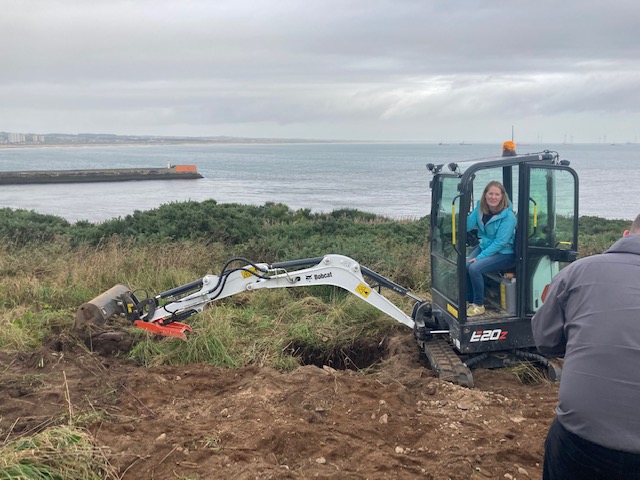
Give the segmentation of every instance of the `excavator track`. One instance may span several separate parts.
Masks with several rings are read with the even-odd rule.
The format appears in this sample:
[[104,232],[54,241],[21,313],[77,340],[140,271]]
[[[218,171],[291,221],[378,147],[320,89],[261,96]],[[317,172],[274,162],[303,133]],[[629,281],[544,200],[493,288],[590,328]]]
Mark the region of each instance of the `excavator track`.
[[430,365],[436,372],[441,379],[464,387],[473,388],[473,377],[470,369],[465,365],[452,348],[447,339],[441,336],[434,336],[421,342],[420,343]]

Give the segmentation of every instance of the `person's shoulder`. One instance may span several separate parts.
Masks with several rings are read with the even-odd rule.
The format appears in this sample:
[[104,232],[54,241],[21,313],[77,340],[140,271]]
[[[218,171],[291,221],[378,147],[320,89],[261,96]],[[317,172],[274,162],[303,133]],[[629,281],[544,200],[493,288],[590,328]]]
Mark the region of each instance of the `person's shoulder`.
[[605,251],[605,254],[631,254],[640,255],[640,235],[636,234],[626,235],[619,239],[610,247]]
[[571,263],[562,269],[559,273],[563,273],[566,275],[579,275],[586,270],[592,269],[594,264],[595,265],[599,264],[606,259],[603,253],[593,255],[581,258]]

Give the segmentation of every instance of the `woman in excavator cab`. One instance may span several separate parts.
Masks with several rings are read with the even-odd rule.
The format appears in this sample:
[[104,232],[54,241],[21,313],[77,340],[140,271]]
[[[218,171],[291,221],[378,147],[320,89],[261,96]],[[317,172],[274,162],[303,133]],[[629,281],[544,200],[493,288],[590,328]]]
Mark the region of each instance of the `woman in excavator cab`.
[[504,186],[499,181],[491,181],[486,185],[481,198],[467,220],[467,232],[477,228],[478,232],[479,243],[467,257],[467,317],[479,316],[485,313],[484,300],[484,273],[500,271],[512,267],[515,261],[514,247],[515,229],[517,221]]

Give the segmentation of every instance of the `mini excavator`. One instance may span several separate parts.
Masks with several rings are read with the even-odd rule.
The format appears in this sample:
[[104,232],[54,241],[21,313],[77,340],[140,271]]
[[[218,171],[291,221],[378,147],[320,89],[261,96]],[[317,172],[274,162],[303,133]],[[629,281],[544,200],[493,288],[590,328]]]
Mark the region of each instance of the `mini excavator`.
[[[186,339],[190,326],[182,321],[200,312],[211,303],[238,293],[263,289],[325,285],[340,287],[412,329],[418,346],[439,378],[467,387],[473,387],[472,367],[496,368],[524,361],[538,364],[551,380],[558,380],[562,370],[558,362],[538,355],[532,335],[531,319],[542,304],[550,282],[563,266],[577,259],[578,223],[578,176],[566,160],[560,160],[558,153],[546,150],[538,153],[516,155],[513,142],[505,142],[502,156],[442,164],[426,164],[432,175],[430,225],[431,300],[422,299],[408,290],[346,256],[330,254],[319,257],[272,263],[256,263],[243,258],[230,259],[223,267],[219,275],[210,275],[151,297],[140,298],[125,285],[117,285],[80,307],[75,320],[76,329],[92,324],[102,325],[115,316],[124,317],[136,326],[154,334]],[[467,232],[466,219],[487,183],[492,180],[500,181],[505,187],[517,217],[515,246],[516,258],[514,267],[508,271],[485,275],[485,314],[466,317],[467,283],[466,256],[478,241],[473,231]],[[412,312],[407,314],[382,294],[382,287],[407,297],[413,302]]]

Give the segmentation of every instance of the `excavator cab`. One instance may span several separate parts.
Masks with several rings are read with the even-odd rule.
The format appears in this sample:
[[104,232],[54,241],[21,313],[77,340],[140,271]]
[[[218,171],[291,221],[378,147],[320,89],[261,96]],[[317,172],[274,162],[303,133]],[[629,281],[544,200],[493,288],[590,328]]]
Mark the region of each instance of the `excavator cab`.
[[[550,281],[564,266],[577,258],[578,221],[578,176],[566,160],[560,160],[556,152],[545,151],[540,153],[483,159],[475,161],[426,166],[433,173],[430,233],[430,254],[432,295],[431,310],[415,316],[417,338],[434,367],[456,363],[446,358],[447,347],[442,345],[444,337],[464,361],[462,368],[449,372],[442,368],[441,376],[457,376],[454,382],[473,386],[469,369],[472,365],[490,368],[502,366],[518,357],[540,362],[548,369],[550,377],[559,376],[559,370],[547,360],[537,355],[531,329],[531,319],[542,303]],[[517,218],[515,242],[515,263],[510,270],[485,274],[485,314],[469,318],[466,314],[467,280],[467,256],[478,242],[473,232],[467,232],[467,218],[479,200],[487,183],[495,179],[504,185]],[[447,332],[446,337],[438,336],[437,332]]]

